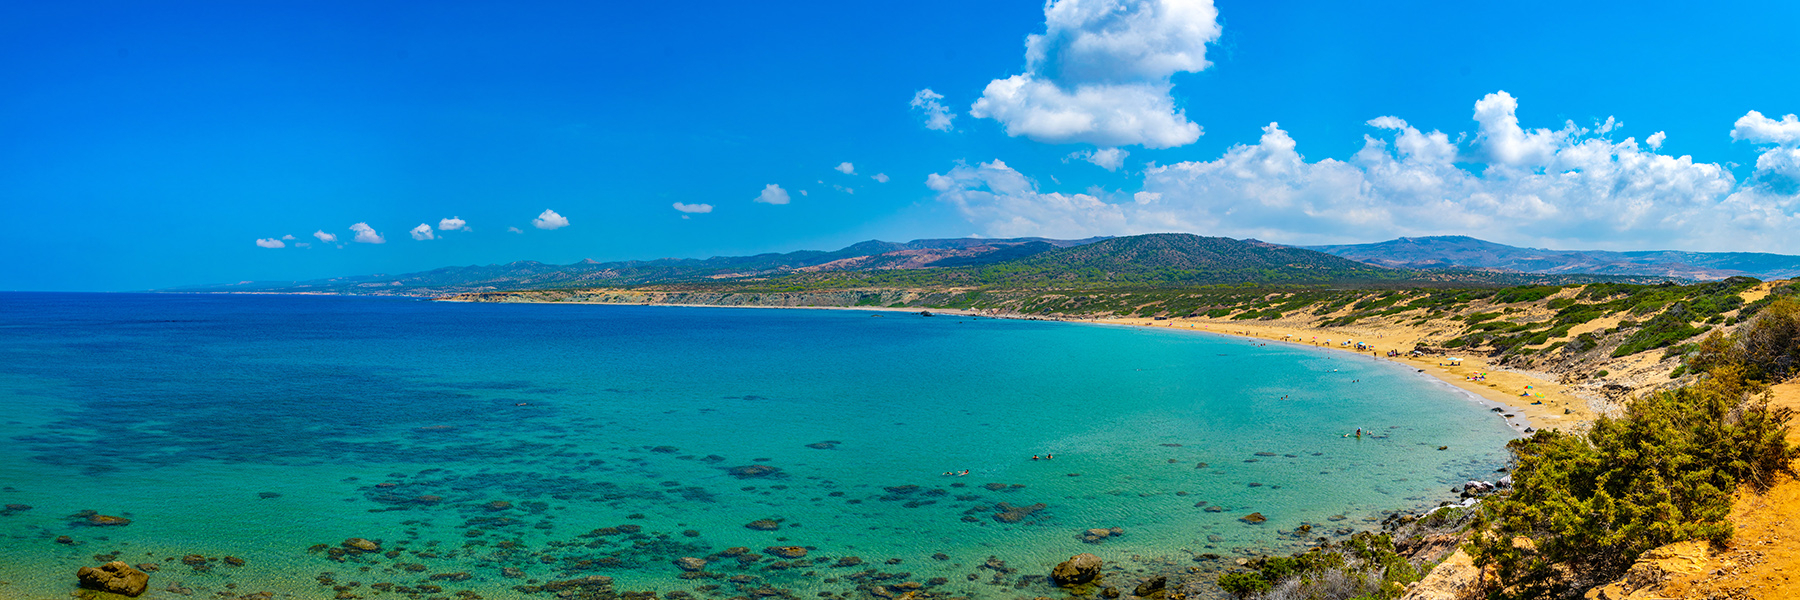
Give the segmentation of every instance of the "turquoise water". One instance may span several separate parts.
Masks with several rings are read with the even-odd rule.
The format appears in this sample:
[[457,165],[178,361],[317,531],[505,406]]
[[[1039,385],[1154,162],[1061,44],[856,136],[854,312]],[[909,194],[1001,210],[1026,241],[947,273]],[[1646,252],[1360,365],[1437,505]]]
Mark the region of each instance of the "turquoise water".
[[[171,582],[206,596],[220,591],[332,597],[332,586],[356,582],[355,595],[379,597],[372,584],[438,585],[444,598],[464,589],[489,598],[521,597],[512,587],[593,575],[613,576],[617,588],[731,598],[764,587],[855,596],[869,569],[949,595],[983,598],[1044,595],[1038,576],[1073,553],[1090,552],[1133,571],[1195,566],[1195,555],[1289,550],[1343,528],[1368,528],[1385,510],[1434,505],[1457,483],[1493,472],[1512,433],[1482,407],[1402,367],[1356,355],[1169,330],[855,311],[470,304],[336,297],[0,294],[0,503],[31,506],[0,512],[0,598],[56,598],[73,589],[75,570],[101,556],[157,565],[148,597],[174,598]],[[352,537],[375,539],[398,556],[360,555],[341,562],[312,547]],[[718,554],[731,547],[808,547],[807,562],[743,561]],[[674,558],[713,556],[703,575],[682,576]],[[132,519],[123,527],[86,526],[83,510]],[[995,518],[1001,504],[1044,507],[1010,522]],[[1124,533],[1090,544],[1084,530],[1116,527]],[[192,553],[214,559],[198,571],[178,560]],[[978,568],[993,555],[1017,573]],[[761,476],[730,470],[747,465],[779,469]],[[780,523],[772,532],[745,527],[763,518]],[[1285,534],[1304,522],[1316,527],[1303,538]],[[1253,511],[1269,518],[1258,526],[1238,520]],[[1360,440],[1341,436],[1358,426],[1373,433]],[[863,565],[832,566],[852,555]]]

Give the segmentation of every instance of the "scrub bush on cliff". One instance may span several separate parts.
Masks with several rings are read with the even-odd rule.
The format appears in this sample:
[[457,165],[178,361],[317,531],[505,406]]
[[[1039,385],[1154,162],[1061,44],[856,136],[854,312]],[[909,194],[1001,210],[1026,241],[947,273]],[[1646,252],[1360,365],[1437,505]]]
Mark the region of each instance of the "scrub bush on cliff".
[[1635,400],[1620,419],[1601,418],[1583,435],[1548,430],[1508,444],[1516,459],[1513,490],[1486,502],[1485,523],[1469,546],[1476,565],[1494,567],[1491,598],[1527,598],[1559,596],[1594,583],[1617,579],[1642,552],[1670,543],[1698,539],[1721,542],[1730,538],[1734,529],[1726,520],[1737,485],[1765,486],[1799,454],[1785,443],[1789,410],[1769,408],[1764,384],[1746,377],[1741,364],[1716,365],[1699,383]]

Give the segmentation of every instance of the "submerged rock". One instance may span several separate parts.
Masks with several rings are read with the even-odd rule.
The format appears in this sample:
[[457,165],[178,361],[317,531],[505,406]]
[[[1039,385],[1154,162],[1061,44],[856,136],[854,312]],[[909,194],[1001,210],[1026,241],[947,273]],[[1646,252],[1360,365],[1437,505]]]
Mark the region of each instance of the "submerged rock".
[[780,529],[780,525],[779,521],[771,519],[760,519],[746,524],[744,527],[749,529],[761,531],[774,531]]
[[130,524],[132,520],[122,517],[98,514],[94,514],[87,517],[87,524],[93,526],[99,526],[103,527],[110,526],[125,526]]
[[1253,524],[1259,524],[1264,522],[1268,519],[1259,512],[1254,512],[1239,519],[1245,522]]
[[806,548],[798,546],[774,546],[765,548],[764,552],[769,555],[787,559],[796,559],[805,557],[809,552]]
[[780,468],[762,464],[733,467],[726,470],[729,474],[740,479],[762,477],[769,477],[778,475],[781,471]]
[[1166,597],[1167,577],[1162,575],[1158,575],[1142,583],[1135,588],[1134,595],[1143,598],[1161,598]]
[[1097,544],[1110,537],[1118,536],[1124,533],[1123,529],[1118,527],[1111,528],[1095,528],[1087,529],[1082,535],[1082,540],[1087,543],[1093,544]]
[[381,547],[379,543],[363,538],[348,538],[340,544],[345,548],[364,552],[378,552]]
[[684,557],[676,559],[675,563],[681,570],[689,572],[697,572],[702,570],[706,567],[708,563],[705,559],[693,557]]
[[1017,506],[1002,501],[995,506],[1000,512],[993,514],[994,520],[1004,523],[1016,523],[1028,516],[1047,507],[1045,503],[1038,503],[1026,506]]
[[1086,584],[1094,581],[1099,575],[1103,563],[1101,559],[1091,553],[1083,553],[1073,556],[1068,560],[1058,564],[1051,572],[1051,579],[1057,586],[1068,586]]
[[147,586],[149,575],[121,561],[113,561],[98,567],[82,567],[77,574],[79,585],[82,589],[94,590],[133,597],[143,594]]

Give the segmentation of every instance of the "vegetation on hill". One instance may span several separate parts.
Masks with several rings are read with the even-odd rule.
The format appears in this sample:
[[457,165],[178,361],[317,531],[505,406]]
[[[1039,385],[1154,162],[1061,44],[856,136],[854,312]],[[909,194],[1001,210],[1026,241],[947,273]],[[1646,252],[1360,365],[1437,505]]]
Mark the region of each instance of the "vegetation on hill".
[[1800,450],[1786,444],[1788,409],[1768,407],[1767,384],[1791,371],[1800,329],[1800,303],[1785,297],[1773,303],[1731,337],[1713,333],[1695,364],[1706,372],[1694,385],[1647,395],[1629,404],[1622,418],[1601,418],[1585,433],[1546,431],[1508,444],[1516,459],[1513,490],[1488,500],[1484,522],[1470,547],[1476,565],[1494,567],[1493,598],[1552,598],[1621,576],[1643,552],[1666,544],[1688,540],[1727,541],[1734,531],[1726,518],[1739,485],[1761,488],[1771,484],[1776,473],[1788,471]]

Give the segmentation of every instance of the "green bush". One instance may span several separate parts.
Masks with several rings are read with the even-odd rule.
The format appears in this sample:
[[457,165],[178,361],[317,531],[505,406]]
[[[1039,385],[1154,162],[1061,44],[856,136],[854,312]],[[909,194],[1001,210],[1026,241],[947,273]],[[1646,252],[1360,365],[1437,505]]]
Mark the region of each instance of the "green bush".
[[1272,585],[1257,572],[1235,572],[1220,575],[1216,582],[1222,590],[1242,598],[1248,597],[1250,594],[1268,592]]
[[[1697,384],[1635,400],[1619,419],[1601,418],[1584,435],[1547,430],[1508,444],[1516,460],[1513,489],[1484,503],[1488,527],[1469,545],[1477,566],[1494,567],[1498,586],[1493,598],[1557,597],[1588,583],[1617,579],[1643,551],[1674,542],[1697,539],[1721,542],[1730,538],[1733,528],[1726,520],[1737,485],[1766,486],[1800,454],[1785,442],[1789,410],[1769,408],[1763,386],[1746,378],[1740,365],[1720,365]],[[1515,537],[1533,540],[1530,548],[1514,544]]]

